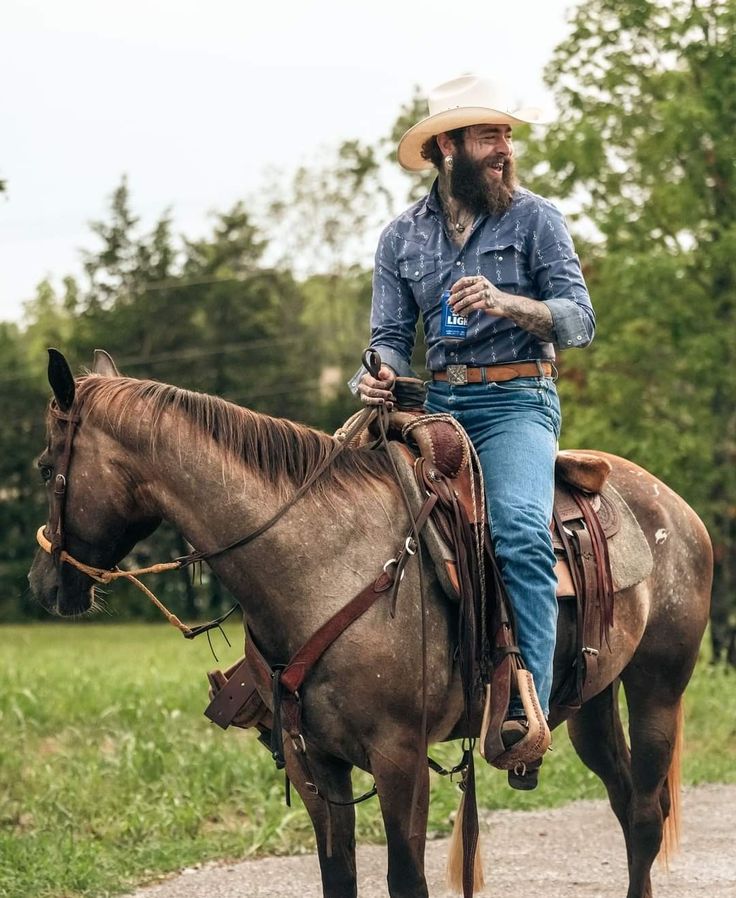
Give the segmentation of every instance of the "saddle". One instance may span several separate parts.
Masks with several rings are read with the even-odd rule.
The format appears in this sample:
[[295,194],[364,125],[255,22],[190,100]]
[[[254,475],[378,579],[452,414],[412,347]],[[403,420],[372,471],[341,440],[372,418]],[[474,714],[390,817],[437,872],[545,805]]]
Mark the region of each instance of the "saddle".
[[[575,632],[567,670],[558,679],[552,703],[573,710],[595,694],[600,652],[610,651],[609,632],[613,624],[614,594],[639,583],[651,572],[653,561],[646,539],[625,501],[607,480],[613,466],[603,456],[587,451],[560,451],[556,457],[554,511],[551,525],[553,547],[556,555],[557,595],[561,603],[574,603]],[[424,463],[450,481],[469,522],[477,524],[483,518],[484,504],[473,487],[469,442],[460,425],[444,416],[427,415],[421,409],[399,409],[391,414],[389,436],[395,440],[388,447],[414,511],[420,506],[426,491],[417,476],[417,458],[424,458]],[[460,589],[456,557],[446,533],[433,515],[423,531],[423,540],[434,563],[437,578],[450,599],[458,601]],[[363,435],[364,445],[371,438]]]

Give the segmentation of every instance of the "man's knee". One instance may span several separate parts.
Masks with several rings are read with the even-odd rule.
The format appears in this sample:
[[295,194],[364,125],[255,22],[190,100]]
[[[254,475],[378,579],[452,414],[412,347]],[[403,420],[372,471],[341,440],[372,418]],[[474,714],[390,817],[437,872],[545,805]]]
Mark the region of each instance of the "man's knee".
[[511,526],[502,529],[494,528],[492,538],[495,553],[500,562],[515,562],[520,561],[529,564],[540,564],[553,567],[555,562],[554,553],[549,525],[540,523],[537,527],[527,521],[525,525]]

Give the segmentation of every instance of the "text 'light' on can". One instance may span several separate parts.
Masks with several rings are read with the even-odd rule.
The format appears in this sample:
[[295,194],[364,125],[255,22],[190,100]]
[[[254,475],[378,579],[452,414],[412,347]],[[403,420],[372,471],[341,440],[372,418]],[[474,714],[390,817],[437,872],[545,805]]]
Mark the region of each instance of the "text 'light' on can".
[[446,342],[459,342],[466,339],[468,321],[467,317],[456,314],[452,309],[450,302],[450,290],[443,292],[441,296],[441,324],[440,333]]

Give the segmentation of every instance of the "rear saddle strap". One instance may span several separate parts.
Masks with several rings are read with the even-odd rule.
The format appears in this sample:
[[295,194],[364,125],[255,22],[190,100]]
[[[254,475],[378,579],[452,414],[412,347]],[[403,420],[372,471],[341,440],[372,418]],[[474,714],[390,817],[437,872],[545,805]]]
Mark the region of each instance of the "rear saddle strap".
[[[569,490],[568,495],[578,509],[578,517],[574,518],[569,511],[563,521],[564,505],[556,504],[554,514],[556,531],[566,555],[574,584],[576,607],[576,644],[573,664],[570,677],[562,683],[554,698],[555,703],[575,709],[592,696],[591,689],[597,681],[598,658],[604,643],[610,648],[610,631],[613,625],[614,591],[608,548],[607,535],[600,517],[594,510],[591,497],[577,490]],[[617,525],[608,518],[606,522],[611,529]]]

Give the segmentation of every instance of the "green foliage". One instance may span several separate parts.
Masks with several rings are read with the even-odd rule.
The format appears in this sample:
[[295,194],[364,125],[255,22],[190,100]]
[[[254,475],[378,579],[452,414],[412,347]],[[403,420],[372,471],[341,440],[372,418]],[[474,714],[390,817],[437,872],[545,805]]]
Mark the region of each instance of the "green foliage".
[[383,182],[381,160],[377,149],[354,140],[342,142],[335,152],[327,155],[311,166],[301,165],[289,181],[280,176],[264,191],[269,198],[263,214],[264,223],[273,236],[278,255],[278,265],[302,276],[327,273],[348,279],[357,262],[366,264],[372,256],[365,253],[371,242],[366,238],[385,224],[391,213],[393,198]]
[[[221,731],[202,718],[208,688],[203,673],[214,665],[205,640],[187,642],[168,626],[39,625],[1,628],[4,649],[0,662],[0,724],[4,733],[0,760],[0,893],[8,898],[71,898],[114,894],[160,873],[214,858],[241,858],[264,853],[292,853],[315,848],[309,820],[296,795],[291,811],[283,806],[283,779],[253,733]],[[736,775],[736,686],[733,675],[718,667],[700,666],[688,693],[685,780],[733,782]],[[554,732],[554,753],[546,760],[537,792],[515,793],[506,786],[504,774],[478,762],[478,792],[481,809],[557,806],[574,798],[604,798],[603,786],[575,757],[563,730]],[[460,796],[455,785],[432,775],[430,833],[447,833]],[[358,840],[384,840],[377,801],[358,807]],[[450,765],[459,760],[459,746],[455,744],[433,749],[433,756]],[[220,662],[224,666],[236,658],[242,633],[236,626],[228,629],[234,646]],[[371,781],[361,773],[354,788],[366,789]]]
[[546,81],[556,91],[560,120],[541,138],[527,144],[524,155],[531,187],[546,195],[572,199],[599,234],[595,245],[579,244],[598,318],[598,336],[586,355],[563,358],[567,445],[588,445],[626,455],[659,475],[692,504],[708,524],[716,551],[713,632],[715,652],[728,654],[736,664],[736,619],[734,551],[736,536],[736,444],[734,331],[736,303],[736,94],[736,1],[654,2],[647,0],[595,0],[576,9],[570,35],[557,49],[546,70]]
[[0,430],[0,531],[2,538],[0,561],[0,583],[17,585],[5,602],[0,601],[0,619],[4,613],[14,617],[36,616],[36,604],[31,600],[25,579],[28,569],[35,530],[46,515],[39,478],[32,462],[43,446],[43,423],[40,415],[30,416],[29,409],[44,407],[46,392],[43,386],[43,359],[29,356],[21,339],[19,329],[14,324],[0,323],[0,383],[3,393],[3,412]]
[[[390,133],[382,143],[386,153],[386,158],[393,163],[395,162],[397,148],[403,134],[419,121],[427,115],[428,109],[426,99],[416,84],[412,96],[408,102],[403,105]],[[432,169],[426,172],[416,173],[402,172],[403,176],[409,181],[408,197],[411,202],[417,200],[428,192],[435,178],[435,171]]]
[[[76,371],[90,364],[94,347],[111,351],[122,373],[212,393],[254,409],[334,430],[356,407],[344,384],[356,367],[367,335],[371,277],[361,270],[317,276],[299,283],[287,267],[270,268],[263,260],[269,244],[241,202],[214,217],[211,234],[197,241],[174,238],[167,213],[146,233],[134,211],[125,178],[112,195],[107,219],[91,225],[96,249],[84,251],[84,280],[66,279],[59,295],[46,280],[26,307],[26,326],[0,325],[0,383],[5,414],[0,426],[2,482],[0,513],[3,537],[0,547],[0,621],[40,614],[29,596],[25,577],[35,548],[34,531],[46,517],[43,492],[31,461],[43,448],[43,413],[49,392],[44,377],[47,346],[62,348]],[[161,581],[161,597],[189,619],[218,614],[228,601],[218,583],[205,573],[202,589],[195,589],[186,574]],[[187,550],[181,536],[164,528],[136,548],[131,560],[141,564],[185,554]],[[342,169],[358,184],[372,173],[370,154],[355,143],[341,149]],[[155,613],[136,591],[125,586],[115,590],[117,610],[149,617]]]

